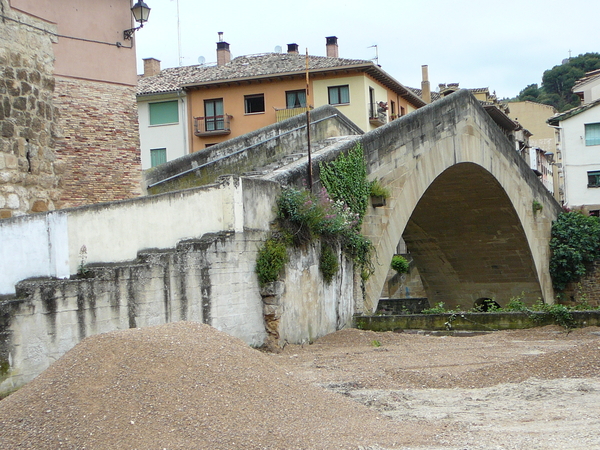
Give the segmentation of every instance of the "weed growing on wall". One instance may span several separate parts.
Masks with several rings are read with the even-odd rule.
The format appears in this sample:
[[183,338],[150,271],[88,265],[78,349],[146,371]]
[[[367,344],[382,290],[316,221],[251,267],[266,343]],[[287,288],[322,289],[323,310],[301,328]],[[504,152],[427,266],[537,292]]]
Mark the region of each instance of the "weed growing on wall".
[[569,282],[577,280],[586,274],[586,265],[600,258],[600,222],[598,217],[588,216],[576,211],[571,211],[560,214],[552,226],[550,246],[551,251],[550,272],[554,287],[559,290],[563,290]]
[[324,279],[329,284],[339,269],[339,265],[337,255],[333,250],[328,244],[324,244],[322,248],[319,265],[319,267]]
[[387,188],[383,187],[379,181],[380,180],[374,180],[370,185],[370,196],[375,197],[380,197],[384,199],[386,199],[390,197],[390,192]]
[[391,268],[400,274],[407,273],[409,272],[409,264],[407,260],[403,256],[399,255],[394,255],[392,258],[391,264]]
[[[374,250],[372,243],[360,233],[360,226],[366,210],[371,185],[366,179],[366,168],[362,148],[357,146],[345,155],[341,155],[333,162],[321,166],[321,180],[325,187],[316,195],[309,191],[290,188],[284,188],[277,202],[277,236],[273,236],[269,239],[284,247],[299,247],[317,239],[321,240],[320,270],[326,282],[330,282],[339,270],[339,262],[333,248],[340,248],[347,256],[353,260],[361,272],[361,276],[365,279],[373,273],[372,257]],[[256,269],[261,284],[276,280],[287,261],[276,271],[267,269],[274,264],[268,256],[272,253],[266,249],[268,240],[259,252]]]
[[265,241],[264,245],[259,249],[257,259],[256,268],[256,272],[261,286],[277,280],[284,268],[285,264],[288,260],[287,247],[283,239],[271,237]]

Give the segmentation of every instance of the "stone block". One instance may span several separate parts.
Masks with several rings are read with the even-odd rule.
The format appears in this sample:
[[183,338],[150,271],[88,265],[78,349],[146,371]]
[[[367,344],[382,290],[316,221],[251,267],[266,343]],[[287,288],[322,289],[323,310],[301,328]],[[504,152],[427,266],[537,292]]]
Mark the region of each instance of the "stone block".
[[20,85],[16,80],[12,79],[13,80],[6,80],[6,86],[8,94],[13,97],[16,97],[20,95]]
[[260,292],[261,296],[266,297],[280,296],[284,293],[285,287],[285,283],[281,281],[277,281],[268,283],[261,287]]
[[12,105],[14,109],[21,111],[25,111],[27,108],[27,98],[25,97],[16,97],[13,101]]
[[6,207],[14,210],[19,209],[20,203],[20,202],[19,198],[17,194],[12,193],[7,195],[6,200]]

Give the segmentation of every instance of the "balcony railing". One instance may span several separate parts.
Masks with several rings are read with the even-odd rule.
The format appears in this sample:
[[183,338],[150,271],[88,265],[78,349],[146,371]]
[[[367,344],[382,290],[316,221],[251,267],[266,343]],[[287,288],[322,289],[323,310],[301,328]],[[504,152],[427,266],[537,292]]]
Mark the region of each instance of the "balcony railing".
[[380,105],[384,102],[374,102],[368,104],[369,116],[369,121],[372,125],[379,126],[386,124],[388,122],[387,117],[387,103],[384,107]]
[[286,119],[308,112],[308,107],[298,107],[296,108],[285,108],[279,109],[275,108],[276,116],[276,121],[279,122]]
[[231,133],[230,126],[231,115],[225,114],[224,115],[200,117],[194,117],[195,135],[198,136],[205,136],[226,135]]

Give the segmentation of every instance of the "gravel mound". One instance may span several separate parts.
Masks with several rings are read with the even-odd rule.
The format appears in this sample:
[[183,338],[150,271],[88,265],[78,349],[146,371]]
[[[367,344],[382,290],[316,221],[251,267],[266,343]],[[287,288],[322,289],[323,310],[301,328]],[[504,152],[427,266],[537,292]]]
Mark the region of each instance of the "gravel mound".
[[419,444],[436,433],[435,427],[413,432],[395,421],[390,433],[391,420],[351,400],[300,381],[275,364],[272,358],[209,326],[190,322],[181,322],[154,327],[115,332],[88,337],[29,384],[0,402],[0,440],[2,449],[168,449],[313,449],[394,447],[399,440],[404,445]]

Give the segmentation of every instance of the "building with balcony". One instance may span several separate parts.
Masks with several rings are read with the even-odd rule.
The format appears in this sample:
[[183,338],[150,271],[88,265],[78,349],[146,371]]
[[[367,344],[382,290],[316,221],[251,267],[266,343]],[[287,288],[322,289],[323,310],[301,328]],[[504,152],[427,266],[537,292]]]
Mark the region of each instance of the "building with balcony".
[[[221,142],[305,112],[309,109],[327,104],[335,106],[364,131],[369,131],[427,104],[419,96],[396,80],[371,61],[339,58],[337,37],[326,37],[326,56],[309,56],[298,53],[298,44],[289,44],[287,53],[272,53],[243,56],[231,59],[229,45],[221,36],[217,45],[217,64],[189,66],[160,70],[155,59],[145,60],[145,73],[138,83],[138,103],[143,169],[148,168],[183,155],[201,150]],[[156,119],[155,111],[171,108],[171,116]]]

